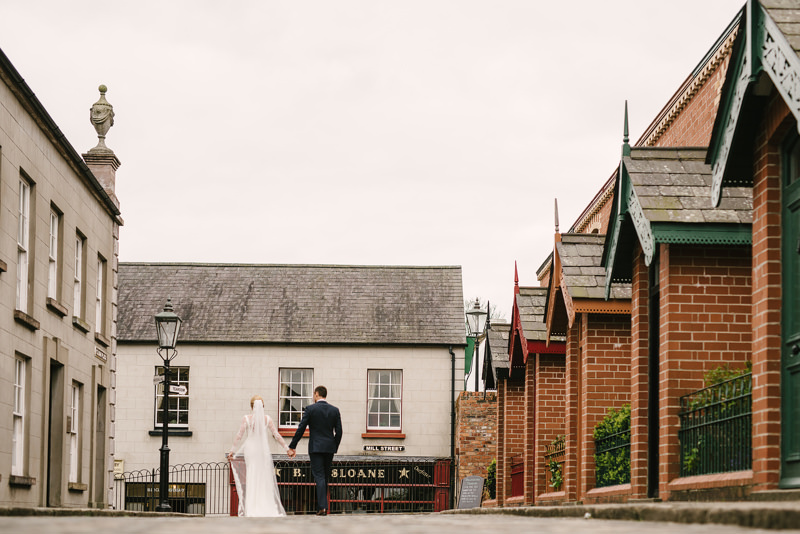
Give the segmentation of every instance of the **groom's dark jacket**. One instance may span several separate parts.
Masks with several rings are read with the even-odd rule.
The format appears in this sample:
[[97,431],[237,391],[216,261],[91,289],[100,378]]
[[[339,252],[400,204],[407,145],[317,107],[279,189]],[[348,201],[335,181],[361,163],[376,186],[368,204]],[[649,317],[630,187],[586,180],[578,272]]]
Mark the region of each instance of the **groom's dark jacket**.
[[310,430],[308,453],[336,453],[342,438],[342,430],[341,417],[338,409],[321,399],[305,408],[303,416],[289,447],[294,450],[303,435],[307,426]]

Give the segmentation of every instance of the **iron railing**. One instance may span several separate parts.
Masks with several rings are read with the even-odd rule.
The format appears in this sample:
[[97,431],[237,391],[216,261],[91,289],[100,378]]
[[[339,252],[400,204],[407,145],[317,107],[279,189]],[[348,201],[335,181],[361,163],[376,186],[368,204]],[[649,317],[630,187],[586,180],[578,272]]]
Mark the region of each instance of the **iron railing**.
[[[229,468],[227,461],[212,463],[193,463],[170,466],[168,493],[168,500],[173,512],[206,515],[228,515],[230,507]],[[115,500],[114,507],[119,510],[154,511],[160,502],[160,469],[131,471],[115,475]]]
[[681,452],[680,463],[680,476],[688,476],[730,472],[750,469],[752,465],[752,401],[751,397],[752,383],[752,375],[749,373],[700,390],[680,398],[681,410],[679,414],[680,423],[679,436]]
[[630,428],[595,440],[596,487],[602,487],[630,483],[630,455],[631,435]]
[[[331,474],[329,492],[329,512],[334,513],[373,513],[434,512],[449,508],[451,459],[431,458],[414,458],[402,459],[352,456],[335,458]],[[170,467],[168,500],[174,512],[207,515],[237,515],[238,502],[227,462],[182,464]],[[288,514],[307,514],[316,512],[316,491],[307,456],[294,459],[279,459],[275,461],[275,470],[282,502]],[[155,511],[159,503],[159,469],[126,472],[115,476],[115,510]]]

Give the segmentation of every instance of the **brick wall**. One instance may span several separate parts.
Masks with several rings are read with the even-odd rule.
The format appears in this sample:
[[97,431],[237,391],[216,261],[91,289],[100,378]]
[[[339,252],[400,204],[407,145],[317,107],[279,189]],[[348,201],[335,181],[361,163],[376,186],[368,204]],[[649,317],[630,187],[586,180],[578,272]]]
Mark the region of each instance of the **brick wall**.
[[497,452],[497,394],[490,392],[461,392],[457,401],[456,416],[456,445],[457,467],[457,483],[469,476],[480,476],[485,479],[487,475],[487,468]]
[[730,40],[701,72],[698,78],[690,84],[683,97],[679,100],[678,107],[673,113],[671,121],[655,135],[645,141],[645,145],[666,147],[673,146],[708,146],[720,100],[721,91],[730,58],[732,40]]
[[524,460],[523,505],[529,506],[534,504],[535,495],[534,488],[534,477],[536,469],[536,451],[535,424],[539,415],[536,411],[536,391],[535,386],[537,370],[537,361],[536,354],[529,354],[525,363],[524,408],[525,420],[523,452]]
[[752,357],[753,367],[753,467],[755,491],[777,489],[780,473],[781,396],[781,309],[782,305],[781,214],[780,145],[788,130],[797,127],[781,97],[776,97],[766,109],[756,137],[753,196],[753,245],[752,249],[753,281],[752,295],[753,337]]
[[706,372],[726,363],[740,368],[751,357],[751,249],[747,246],[662,245],[659,252],[660,300],[659,344],[660,363],[659,374],[659,458],[660,462],[659,493],[662,500],[669,497],[667,483],[679,475],[679,444],[677,433],[679,426],[679,397],[702,388],[704,384],[703,377]]
[[646,265],[641,247],[637,245],[633,260],[631,314],[631,497],[641,499],[647,497],[648,470],[649,388],[649,311],[649,271]]
[[617,409],[630,402],[630,335],[631,323],[629,315],[604,315],[583,313],[578,326],[581,330],[580,373],[581,400],[580,405],[578,475],[578,500],[584,499],[586,493],[595,487],[594,441],[593,436],[594,427],[604,418],[610,408]]
[[560,436],[565,434],[565,420],[566,416],[564,383],[565,371],[565,357],[561,355],[542,354],[536,355],[537,369],[535,384],[536,437],[534,454],[533,481],[534,490],[536,497],[556,490],[547,486],[544,457],[547,445]]
[[567,501],[575,501],[577,497],[578,487],[577,488],[578,476],[579,441],[578,437],[579,433],[580,393],[581,389],[580,384],[581,375],[579,371],[579,328],[573,328],[568,330],[566,338],[565,389],[565,403],[567,410],[565,421],[565,461],[562,472],[563,478],[563,490]]
[[525,443],[525,404],[524,400],[525,390],[523,380],[505,380],[505,392],[502,408],[499,404],[497,409],[505,411],[505,423],[502,435],[498,434],[498,444],[502,444],[504,461],[503,480],[503,490],[502,501],[508,506],[508,501],[512,496],[512,485],[511,472],[515,457],[523,455]]

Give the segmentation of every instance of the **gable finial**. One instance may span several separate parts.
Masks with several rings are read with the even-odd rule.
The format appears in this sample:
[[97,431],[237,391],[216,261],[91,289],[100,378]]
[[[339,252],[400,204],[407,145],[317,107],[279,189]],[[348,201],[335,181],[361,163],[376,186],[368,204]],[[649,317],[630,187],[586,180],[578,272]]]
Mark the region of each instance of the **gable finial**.
[[554,215],[555,229],[555,233],[559,233],[559,220],[558,209],[557,198],[555,198],[554,201]]
[[629,136],[628,113],[628,103],[625,99],[624,114],[624,122],[623,137],[622,156],[630,156],[631,152],[631,148],[629,144]]
[[515,285],[514,290],[515,294],[519,294],[519,280],[518,273],[517,262],[515,259]]

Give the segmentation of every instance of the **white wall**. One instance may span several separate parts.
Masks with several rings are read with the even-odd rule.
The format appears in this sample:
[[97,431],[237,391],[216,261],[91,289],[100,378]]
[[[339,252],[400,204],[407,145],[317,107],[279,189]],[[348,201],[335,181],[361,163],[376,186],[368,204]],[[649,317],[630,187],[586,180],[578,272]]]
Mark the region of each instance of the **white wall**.
[[[260,394],[265,400],[266,411],[276,422],[278,417],[279,368],[313,368],[313,384],[328,387],[328,401],[342,412],[344,438],[339,450],[340,455],[371,455],[448,457],[450,453],[451,381],[451,356],[447,348],[317,347],[263,346],[182,345],[178,344],[179,353],[171,366],[190,366],[189,437],[170,436],[170,464],[206,461],[222,461],[239,427],[242,416],[250,411],[249,400],[253,394]],[[157,365],[162,365],[153,345],[119,343],[118,348],[116,450],[115,459],[124,461],[124,471],[158,467],[161,436],[149,436],[147,432],[153,430],[154,396],[153,376]],[[364,439],[361,434],[366,432],[367,369],[403,369],[402,429],[406,439]],[[456,394],[463,389],[463,348],[455,348]],[[405,451],[398,453],[364,453],[363,445],[405,445]],[[306,439],[298,446],[298,453],[306,454]],[[272,453],[283,453],[282,449],[273,442]]]

